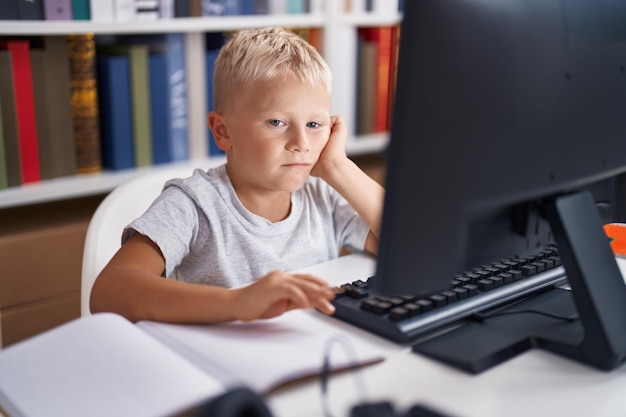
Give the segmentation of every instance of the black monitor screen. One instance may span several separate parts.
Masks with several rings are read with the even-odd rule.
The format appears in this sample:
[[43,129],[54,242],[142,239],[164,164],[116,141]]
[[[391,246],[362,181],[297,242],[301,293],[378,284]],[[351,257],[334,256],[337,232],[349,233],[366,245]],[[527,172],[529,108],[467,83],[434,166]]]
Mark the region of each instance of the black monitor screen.
[[552,229],[542,214],[543,200],[580,189],[590,189],[604,220],[623,220],[622,194],[614,190],[623,188],[623,174],[626,170],[626,1],[620,0],[407,0],[401,32],[396,98],[387,161],[386,195],[375,287],[386,293],[426,293],[446,288],[454,273],[503,257],[521,255],[552,242]]

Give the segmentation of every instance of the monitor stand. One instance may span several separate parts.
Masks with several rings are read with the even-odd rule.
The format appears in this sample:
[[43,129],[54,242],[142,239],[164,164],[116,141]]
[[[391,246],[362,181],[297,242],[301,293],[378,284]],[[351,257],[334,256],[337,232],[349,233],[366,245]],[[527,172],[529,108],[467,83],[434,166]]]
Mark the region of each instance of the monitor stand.
[[545,206],[545,214],[552,227],[553,232],[579,314],[584,334],[580,343],[573,344],[558,338],[542,338],[539,342],[539,347],[604,370],[611,370],[620,365],[626,358],[626,327],[623,322],[626,317],[626,287],[593,201],[588,191],[558,197]]
[[[414,352],[425,355],[471,373],[479,373],[533,347],[541,348],[602,370],[610,370],[619,366],[626,358],[626,287],[593,201],[588,191],[560,196],[543,204],[544,214],[550,223],[568,279],[571,290],[554,289],[535,295],[498,310],[505,312],[515,311],[517,314],[497,315],[483,321],[470,321],[453,330],[417,343],[413,347]],[[527,312],[539,311],[566,318],[578,314],[579,319],[570,321]]]

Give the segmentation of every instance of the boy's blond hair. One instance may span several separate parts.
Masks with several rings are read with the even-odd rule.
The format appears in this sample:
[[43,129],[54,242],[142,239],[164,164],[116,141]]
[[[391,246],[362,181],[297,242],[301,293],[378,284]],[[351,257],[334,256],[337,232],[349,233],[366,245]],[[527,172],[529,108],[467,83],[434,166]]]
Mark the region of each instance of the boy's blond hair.
[[316,49],[298,35],[280,28],[265,28],[261,29],[247,29],[239,31],[228,40],[221,49],[215,63],[214,74],[214,105],[217,112],[223,111],[226,104],[236,99],[251,88],[255,82],[277,79],[285,79],[293,77],[312,87],[322,86],[330,93],[331,89],[332,75],[328,66]]

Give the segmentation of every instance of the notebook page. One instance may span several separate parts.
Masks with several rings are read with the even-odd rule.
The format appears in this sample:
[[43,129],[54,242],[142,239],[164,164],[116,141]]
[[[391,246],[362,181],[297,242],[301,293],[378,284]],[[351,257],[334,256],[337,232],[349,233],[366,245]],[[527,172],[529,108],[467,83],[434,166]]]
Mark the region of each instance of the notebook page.
[[212,397],[224,392],[224,387],[218,380],[202,372],[123,318],[112,314],[97,314],[72,321],[57,328],[6,348],[0,351],[0,406],[12,417],[27,416],[102,417],[121,416],[148,417],[172,415],[195,406]]

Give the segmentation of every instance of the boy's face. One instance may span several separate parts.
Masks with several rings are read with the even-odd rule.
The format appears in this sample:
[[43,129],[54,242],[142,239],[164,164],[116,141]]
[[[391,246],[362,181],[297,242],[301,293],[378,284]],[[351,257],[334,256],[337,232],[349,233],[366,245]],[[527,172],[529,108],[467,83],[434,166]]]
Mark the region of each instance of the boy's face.
[[247,192],[262,193],[279,191],[284,192],[292,192],[302,187],[318,159],[328,140],[331,129],[330,104],[330,96],[324,87],[310,87],[295,79],[263,81],[236,99],[234,103],[221,115],[227,135],[224,141],[220,145],[227,153],[229,175],[238,193]]

